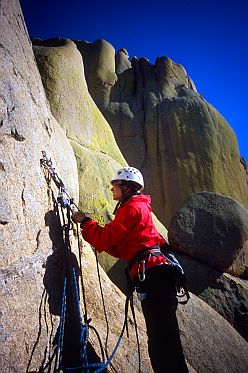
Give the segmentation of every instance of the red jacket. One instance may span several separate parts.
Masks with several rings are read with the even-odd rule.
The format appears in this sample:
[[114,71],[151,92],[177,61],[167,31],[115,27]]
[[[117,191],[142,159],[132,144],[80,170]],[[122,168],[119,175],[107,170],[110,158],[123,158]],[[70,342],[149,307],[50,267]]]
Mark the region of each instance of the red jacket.
[[[155,245],[161,245],[165,243],[165,241],[156,229],[152,221],[151,208],[151,199],[149,195],[135,195],[123,203],[118,209],[114,220],[102,227],[92,220],[85,222],[82,227],[82,237],[100,252],[105,251],[111,255],[128,261],[134,257],[139,251],[143,251]],[[150,257],[148,268],[161,263],[161,257]],[[135,267],[131,272],[135,272]]]

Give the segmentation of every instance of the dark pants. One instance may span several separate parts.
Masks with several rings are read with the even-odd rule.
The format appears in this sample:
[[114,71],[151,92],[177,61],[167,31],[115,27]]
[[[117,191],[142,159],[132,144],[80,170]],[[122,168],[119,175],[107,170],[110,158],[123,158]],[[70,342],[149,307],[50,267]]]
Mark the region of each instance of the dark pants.
[[140,292],[147,292],[147,297],[141,302],[142,308],[146,323],[148,339],[148,349],[151,362],[154,372],[159,373],[187,373],[188,369],[186,364],[180,339],[178,323],[176,317],[177,301],[174,281],[166,266],[162,265],[147,271],[146,280],[140,287]]

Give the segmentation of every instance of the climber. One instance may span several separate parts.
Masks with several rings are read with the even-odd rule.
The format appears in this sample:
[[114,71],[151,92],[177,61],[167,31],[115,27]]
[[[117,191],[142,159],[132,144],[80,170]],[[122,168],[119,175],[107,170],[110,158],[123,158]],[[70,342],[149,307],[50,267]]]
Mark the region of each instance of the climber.
[[[152,221],[150,196],[142,194],[141,191],[144,187],[143,175],[134,167],[124,167],[116,172],[111,182],[112,186],[113,199],[118,201],[115,211],[116,214],[114,220],[102,227],[81,212],[74,212],[71,219],[76,223],[80,223],[83,238],[100,252],[104,251],[115,257],[128,261],[129,274],[135,286],[139,296],[147,328],[149,355],[154,372],[183,373],[188,372],[180,339],[178,324],[176,316],[177,302],[175,283],[168,270],[168,264],[160,252],[160,246],[166,245],[164,238],[158,233]],[[149,255],[138,256],[144,252]],[[151,255],[154,251],[157,255]]]

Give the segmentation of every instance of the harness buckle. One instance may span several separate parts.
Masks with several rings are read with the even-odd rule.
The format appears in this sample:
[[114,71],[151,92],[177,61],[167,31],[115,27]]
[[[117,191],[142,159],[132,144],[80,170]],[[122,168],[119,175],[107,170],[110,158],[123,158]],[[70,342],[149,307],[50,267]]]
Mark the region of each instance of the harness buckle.
[[139,262],[138,269],[138,278],[140,282],[144,282],[145,280],[145,267],[146,263],[145,260],[141,260],[143,261]]

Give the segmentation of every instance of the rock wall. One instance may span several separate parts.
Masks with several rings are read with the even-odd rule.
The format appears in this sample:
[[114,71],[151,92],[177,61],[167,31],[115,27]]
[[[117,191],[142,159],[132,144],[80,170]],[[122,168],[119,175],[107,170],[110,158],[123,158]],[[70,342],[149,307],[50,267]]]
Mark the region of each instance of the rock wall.
[[[79,143],[76,129],[71,143],[66,134],[74,130],[57,122],[50,110],[36,65],[18,1],[14,0],[0,2],[0,50],[1,56],[0,113],[1,208],[0,212],[1,246],[0,254],[1,260],[0,276],[1,286],[1,335],[0,370],[7,373],[18,372],[47,372],[53,370],[57,339],[56,337],[59,318],[61,286],[63,282],[63,245],[56,202],[57,190],[40,165],[41,153],[44,149],[52,159],[56,170],[67,186],[69,193],[82,202],[82,193],[90,193],[81,186],[97,185],[102,178],[103,170],[110,176],[113,167],[117,167],[119,160],[86,145],[92,141],[85,135],[85,145]],[[226,321],[203,302],[192,296],[190,303],[179,311],[179,317],[182,339],[187,359],[198,372],[217,372],[220,366],[222,371],[243,373],[247,371],[248,362],[247,343]],[[106,328],[95,268],[95,256],[88,244],[81,242],[82,268],[85,285],[88,315],[104,340]],[[124,296],[110,281],[102,269],[99,270],[106,299],[107,313],[111,321],[108,350],[112,350],[119,334],[123,320]],[[137,357],[133,321],[129,319],[130,339],[124,338],[113,363],[117,371],[137,372]],[[141,342],[142,372],[152,372],[147,354],[144,321],[137,308],[137,319]],[[92,334],[90,341],[94,354],[99,357],[100,350],[97,338]],[[78,262],[76,241],[72,231],[70,237],[74,260]],[[95,171],[91,166],[85,174],[77,169],[81,161],[84,171],[87,164],[95,165]],[[89,201],[87,206],[95,210],[96,204]],[[101,195],[104,200],[107,189],[103,189]],[[110,145],[110,149],[116,149],[114,144]],[[87,126],[87,122],[82,121],[82,126]],[[105,135],[106,126],[101,136]],[[78,179],[81,183],[79,190]]]
[[[69,192],[78,199],[77,167],[73,151],[60,126],[52,116],[48,108],[47,101],[38,71],[33,58],[32,50],[18,1],[1,1],[0,6],[1,63],[0,102],[0,122],[1,198],[0,209],[1,271],[0,275],[1,287],[1,337],[0,368],[2,372],[25,372],[39,331],[39,308],[44,290],[43,280],[45,272],[46,258],[60,247],[60,240],[50,239],[51,227],[55,222],[53,210],[53,199],[52,190],[48,187],[44,173],[40,165],[43,150],[47,151],[68,187]],[[40,347],[35,360],[42,362],[47,336],[43,333],[40,340]],[[56,328],[57,321],[56,316],[52,316],[51,321]],[[56,147],[59,142],[63,152]]]
[[248,281],[213,269],[207,265],[202,264],[199,260],[180,254],[176,254],[185,271],[187,278],[187,283],[188,289],[203,300],[228,321],[247,341],[248,339]]
[[113,201],[109,192],[110,186],[109,181],[116,169],[127,164],[119,149],[116,144],[112,131],[89,94],[84,75],[84,68],[82,58],[75,45],[72,41],[61,39],[52,39],[47,42],[43,42],[39,40],[34,41],[37,45],[34,46],[34,50],[36,61],[40,71],[44,88],[49,101],[52,113],[62,127],[74,150],[77,161],[79,173],[80,197],[80,207],[85,211],[90,212],[92,217],[100,219],[104,216],[104,224],[108,219],[108,210],[111,211],[114,207]]
[[247,208],[248,204],[248,192],[245,169],[240,162],[237,140],[233,130],[217,110],[211,105],[197,92],[193,82],[188,76],[184,68],[167,57],[159,57],[153,66],[147,59],[134,57],[129,61],[127,51],[122,49],[117,53],[107,41],[98,40],[93,43],[78,41],[77,45],[85,61],[85,72],[90,94],[112,127],[118,144],[129,164],[133,165],[142,171],[145,178],[146,192],[153,196],[154,206],[154,211],[160,220],[168,227],[172,217],[183,202],[190,194],[199,191],[210,191],[233,197]]

